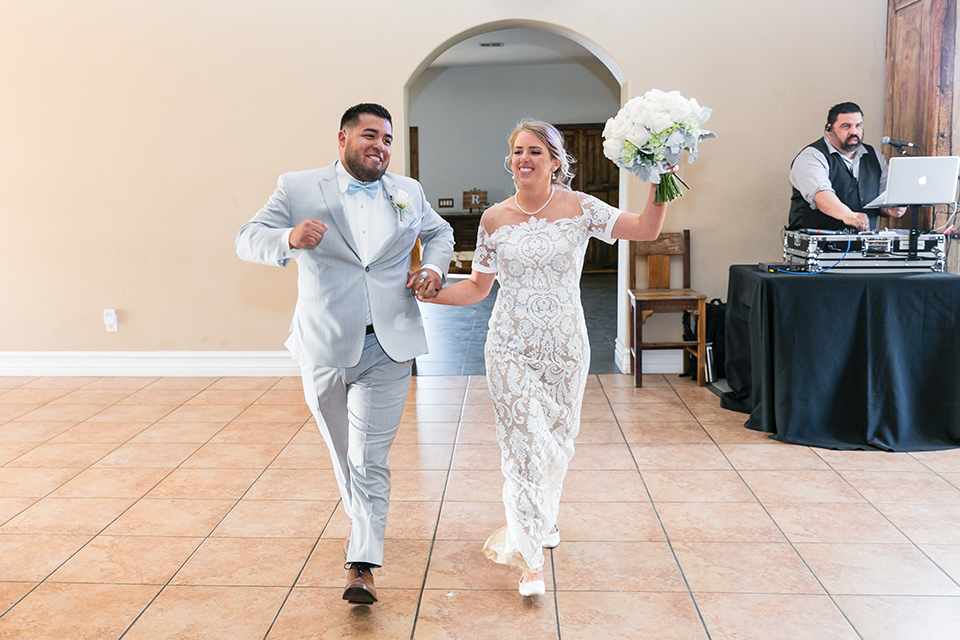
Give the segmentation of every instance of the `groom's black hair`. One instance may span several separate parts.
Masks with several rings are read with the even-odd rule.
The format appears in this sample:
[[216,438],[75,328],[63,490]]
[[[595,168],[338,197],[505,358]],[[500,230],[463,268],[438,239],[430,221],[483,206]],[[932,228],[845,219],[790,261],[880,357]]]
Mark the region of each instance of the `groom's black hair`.
[[852,102],[843,102],[831,107],[828,113],[827,120],[827,125],[829,126],[834,124],[837,120],[840,114],[857,113],[862,113],[862,109],[856,104]]
[[392,118],[388,110],[379,104],[371,103],[361,103],[347,109],[342,116],[339,129],[343,130],[347,127],[356,124],[361,114],[369,114],[386,120],[392,124]]

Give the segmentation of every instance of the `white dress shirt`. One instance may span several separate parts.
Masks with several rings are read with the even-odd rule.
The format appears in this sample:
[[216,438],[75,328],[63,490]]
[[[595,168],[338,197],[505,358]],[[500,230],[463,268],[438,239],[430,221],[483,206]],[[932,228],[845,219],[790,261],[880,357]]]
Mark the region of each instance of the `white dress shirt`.
[[[821,152],[814,148],[807,146],[796,157],[791,167],[789,178],[790,182],[802,195],[813,210],[817,209],[814,199],[815,195],[822,191],[835,191],[829,178],[829,161]],[[861,157],[867,153],[866,147],[862,144],[858,145],[854,153],[853,158],[849,158],[833,146],[828,137],[824,136],[828,152],[839,156],[851,171],[854,178],[859,179],[859,168]],[[880,183],[880,194],[886,190],[887,170],[887,164],[884,157],[877,149],[872,149],[880,165],[881,170]]]
[[371,198],[364,192],[347,193],[347,189],[351,178],[339,161],[336,166],[337,177],[345,214],[353,237],[357,244],[361,260],[366,267],[387,240],[397,232],[398,215],[380,187],[375,198]]
[[[336,167],[338,186],[341,193],[344,210],[351,232],[359,250],[362,263],[367,266],[387,241],[397,232],[399,216],[380,185],[375,198],[370,198],[365,192],[346,193],[351,177],[338,160]],[[366,313],[366,325],[373,324],[368,298]],[[424,264],[420,268],[428,268],[442,276],[440,269],[434,265]]]

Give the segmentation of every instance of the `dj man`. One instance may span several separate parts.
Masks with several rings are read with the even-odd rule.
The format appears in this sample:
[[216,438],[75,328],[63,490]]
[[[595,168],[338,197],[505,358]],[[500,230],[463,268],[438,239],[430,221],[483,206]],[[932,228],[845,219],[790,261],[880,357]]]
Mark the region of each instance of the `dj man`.
[[809,229],[841,230],[851,228],[861,231],[876,228],[877,214],[893,217],[901,217],[907,208],[886,208],[863,210],[864,206],[886,189],[887,165],[883,156],[872,147],[862,142],[863,120],[861,108],[852,102],[843,102],[829,109],[824,136],[803,149],[793,161],[789,177],[793,188],[788,226],[788,230]]

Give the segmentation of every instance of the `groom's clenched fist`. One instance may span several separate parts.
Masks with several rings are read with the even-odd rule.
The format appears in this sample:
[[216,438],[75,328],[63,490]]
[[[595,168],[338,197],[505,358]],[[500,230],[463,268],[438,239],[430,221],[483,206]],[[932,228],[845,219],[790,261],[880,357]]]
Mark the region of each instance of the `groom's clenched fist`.
[[313,248],[319,244],[324,234],[328,227],[325,223],[315,219],[307,218],[297,225],[290,234],[289,243],[291,249]]

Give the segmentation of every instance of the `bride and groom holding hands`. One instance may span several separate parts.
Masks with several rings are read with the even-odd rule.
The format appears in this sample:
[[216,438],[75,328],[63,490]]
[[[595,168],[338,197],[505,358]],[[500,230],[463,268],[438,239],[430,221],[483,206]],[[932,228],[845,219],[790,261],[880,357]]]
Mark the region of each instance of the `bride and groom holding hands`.
[[[452,229],[430,206],[418,181],[388,172],[393,138],[391,114],[380,105],[363,103],[350,108],[343,115],[338,133],[339,160],[324,168],[283,174],[265,206],[239,230],[235,248],[242,260],[285,267],[292,258],[298,265],[298,297],[286,346],[300,364],[305,397],[331,455],[344,509],[352,524],[344,549],[347,577],[343,598],[351,603],[373,604],[377,599],[372,570],[381,567],[390,488],[389,450],[399,427],[414,359],[428,351],[417,302],[466,306],[487,297],[495,278],[501,282],[485,346],[487,380],[494,406],[504,482],[505,526],[490,536],[482,551],[489,559],[521,570],[518,589],[524,596],[544,594],[542,548],[559,545],[557,522],[562,485],[579,427],[580,409],[590,358],[578,283],[588,238],[646,240],[658,237],[667,205],[654,203],[654,186],[642,214],[626,213],[570,188],[572,158],[566,153],[562,135],[550,124],[524,119],[511,134],[505,165],[513,177],[516,194],[483,212],[470,279],[443,287],[454,246]],[[420,269],[409,272],[409,254],[419,238],[423,250]]]

